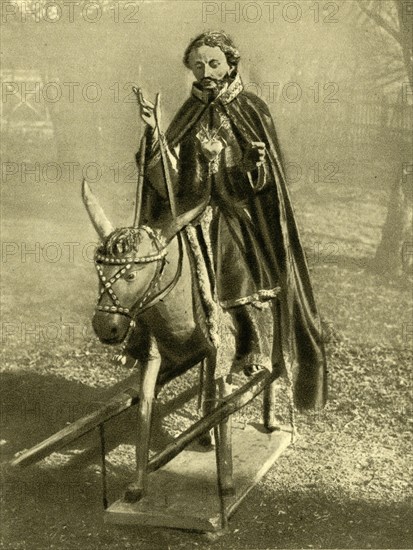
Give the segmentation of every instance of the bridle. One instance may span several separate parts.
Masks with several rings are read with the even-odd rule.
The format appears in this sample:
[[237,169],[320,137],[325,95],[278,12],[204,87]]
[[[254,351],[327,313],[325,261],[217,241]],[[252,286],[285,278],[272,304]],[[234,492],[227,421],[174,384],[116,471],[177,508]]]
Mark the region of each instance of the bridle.
[[[183,254],[182,238],[178,232],[179,256],[177,270],[171,282],[162,290],[154,296],[152,296],[156,288],[158,287],[167,263],[167,246],[164,241],[160,239],[153,229],[147,226],[140,226],[139,231],[144,230],[151,239],[157,248],[157,252],[146,256],[128,255],[123,258],[118,258],[101,254],[98,249],[95,255],[95,266],[102,286],[95,310],[113,314],[120,314],[128,317],[131,321],[131,325],[134,324],[134,318],[154,305],[167,296],[175,286],[182,272]],[[141,299],[136,301],[131,308],[123,307],[113,287],[114,284],[137,264],[147,264],[148,263],[157,262],[156,271]],[[107,280],[103,273],[102,265],[121,266],[119,270]],[[108,295],[113,305],[103,306],[99,304],[104,294]]]

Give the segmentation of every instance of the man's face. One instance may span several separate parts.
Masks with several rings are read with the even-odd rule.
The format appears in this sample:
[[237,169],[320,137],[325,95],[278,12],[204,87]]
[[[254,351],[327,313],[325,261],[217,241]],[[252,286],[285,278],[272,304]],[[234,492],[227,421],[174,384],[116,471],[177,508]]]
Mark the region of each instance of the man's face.
[[217,87],[217,82],[222,81],[224,77],[232,72],[233,68],[227,62],[225,54],[218,46],[212,47],[203,44],[202,46],[191,51],[189,58],[189,66],[198,82],[206,89],[213,89]]

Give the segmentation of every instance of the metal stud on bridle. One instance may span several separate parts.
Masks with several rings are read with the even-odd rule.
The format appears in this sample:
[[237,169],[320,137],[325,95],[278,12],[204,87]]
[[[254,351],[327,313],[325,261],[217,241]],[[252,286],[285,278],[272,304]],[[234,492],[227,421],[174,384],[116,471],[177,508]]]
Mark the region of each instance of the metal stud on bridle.
[[[95,266],[102,286],[98,300],[96,310],[114,314],[122,314],[132,319],[131,311],[136,309],[136,304],[131,308],[123,307],[112,286],[130,271],[134,264],[145,264],[155,262],[160,262],[158,269],[143,297],[137,307],[140,308],[147,303],[150,296],[157,285],[162,275],[166,261],[166,256],[167,252],[166,245],[158,236],[153,229],[147,226],[141,226],[138,230],[144,230],[153,241],[157,249],[157,253],[145,256],[133,255],[129,254],[124,258],[118,258],[111,256],[104,255],[98,251],[95,256]],[[108,280],[104,275],[101,265],[123,266],[113,275]],[[108,295],[113,305],[99,305],[104,294]]]

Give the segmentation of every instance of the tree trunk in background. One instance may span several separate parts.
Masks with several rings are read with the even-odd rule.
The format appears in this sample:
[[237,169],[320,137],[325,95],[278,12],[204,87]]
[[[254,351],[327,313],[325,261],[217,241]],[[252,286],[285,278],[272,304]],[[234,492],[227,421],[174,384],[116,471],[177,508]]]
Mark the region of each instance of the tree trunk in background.
[[381,274],[398,275],[412,271],[412,253],[411,255],[412,241],[411,228],[410,226],[409,199],[404,181],[405,175],[401,178],[398,178],[392,188],[390,195],[386,219],[382,229],[382,237],[374,258],[369,267],[373,271]]
[[[413,272],[413,239],[411,226],[412,208],[411,183],[412,176],[411,169],[411,149],[405,145],[403,153],[404,166],[402,176],[396,179],[390,194],[386,219],[382,229],[382,237],[377,249],[375,256],[369,267],[374,272],[393,275],[399,275]],[[404,65],[407,77],[404,85],[412,85],[412,33],[411,22],[403,12],[406,6],[399,0],[395,0],[395,5],[398,17],[398,39],[402,52],[402,61]],[[402,97],[402,102],[408,102],[406,91],[406,97]],[[410,162],[410,171],[406,168]]]

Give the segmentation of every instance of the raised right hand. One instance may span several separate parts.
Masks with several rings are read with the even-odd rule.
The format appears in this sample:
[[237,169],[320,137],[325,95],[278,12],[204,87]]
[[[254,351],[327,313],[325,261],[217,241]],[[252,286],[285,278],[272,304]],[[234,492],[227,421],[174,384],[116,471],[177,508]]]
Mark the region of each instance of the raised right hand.
[[143,96],[141,87],[138,89],[133,86],[133,90],[138,100],[138,103],[140,107],[140,115],[143,121],[153,129],[156,127],[155,112],[155,106],[151,101],[146,100]]

